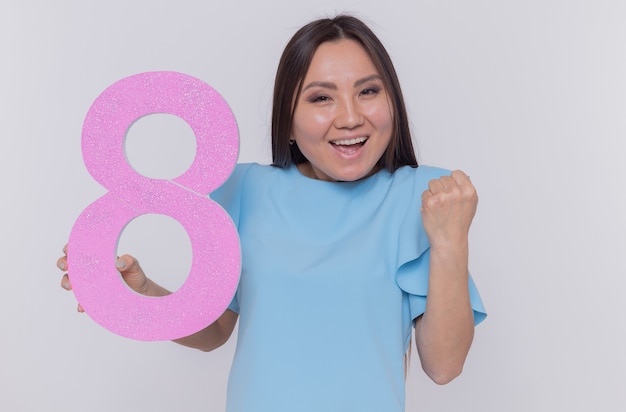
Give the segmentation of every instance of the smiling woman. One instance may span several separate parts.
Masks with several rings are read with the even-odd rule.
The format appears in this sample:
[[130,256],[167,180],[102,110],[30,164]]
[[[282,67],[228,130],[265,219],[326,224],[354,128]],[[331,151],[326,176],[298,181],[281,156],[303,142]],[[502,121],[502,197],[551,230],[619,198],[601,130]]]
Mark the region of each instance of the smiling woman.
[[[468,271],[468,233],[477,205],[477,194],[466,174],[416,164],[402,93],[393,66],[382,44],[365,24],[349,15],[314,21],[297,32],[286,47],[280,61],[275,82],[272,127],[273,165],[239,164],[226,183],[209,195],[226,209],[238,229],[242,253],[242,272],[236,295],[220,319],[199,332],[175,342],[209,352],[228,340],[239,318],[237,349],[229,375],[227,412],[403,411],[405,399],[404,358],[413,334],[423,369],[432,380],[443,385],[460,374],[473,339],[474,326],[486,318],[484,307]],[[153,297],[171,293],[146,277],[137,260],[125,254],[116,265],[131,289]],[[63,286],[70,289],[71,274],[63,276]],[[67,258],[62,256],[57,265],[67,271]]]
[[309,177],[322,180],[341,181],[354,181],[368,176],[377,171],[379,160],[389,144],[393,127],[393,115],[390,102],[380,75],[363,47],[357,41],[345,39],[331,42],[326,42],[319,46],[310,64],[294,113],[294,124],[291,136],[308,162],[298,164],[299,170]]
[[[345,74],[353,76],[352,84],[348,83],[344,93],[351,89],[360,89],[365,94],[384,94],[380,100],[386,101],[385,111],[390,112],[392,124],[391,137],[382,155],[378,159],[372,171],[385,168],[391,172],[402,166],[417,166],[405,105],[396,71],[386,50],[374,33],[361,21],[350,16],[339,16],[334,19],[324,19],[316,21],[301,28],[292,38],[285,48],[277,69],[274,90],[272,121],[272,142],[273,164],[279,167],[285,167],[294,164],[309,163],[310,159],[303,154],[299,145],[288,143],[294,143],[294,111],[304,104],[300,96],[309,86],[338,91],[339,85],[332,79],[343,74],[341,70],[348,69]],[[365,87],[367,82],[374,82],[373,87]],[[323,100],[331,98],[323,95],[316,98]],[[357,64],[365,64],[365,68],[359,68]]]

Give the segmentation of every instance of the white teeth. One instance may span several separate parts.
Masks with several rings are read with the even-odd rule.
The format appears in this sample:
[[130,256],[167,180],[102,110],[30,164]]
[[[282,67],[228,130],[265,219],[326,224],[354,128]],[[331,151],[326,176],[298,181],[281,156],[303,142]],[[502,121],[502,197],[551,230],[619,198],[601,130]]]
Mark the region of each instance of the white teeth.
[[358,138],[349,139],[341,140],[336,140],[332,141],[333,144],[338,145],[352,145],[362,143],[366,141],[368,137],[360,137]]

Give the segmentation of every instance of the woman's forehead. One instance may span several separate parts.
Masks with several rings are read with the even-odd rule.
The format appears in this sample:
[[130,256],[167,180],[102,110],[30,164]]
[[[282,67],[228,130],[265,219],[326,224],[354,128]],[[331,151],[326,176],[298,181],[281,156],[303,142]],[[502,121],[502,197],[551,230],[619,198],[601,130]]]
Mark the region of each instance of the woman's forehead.
[[333,79],[339,80],[346,79],[354,81],[353,79],[380,74],[373,60],[366,50],[359,42],[349,39],[342,39],[340,40],[324,42],[317,48],[313,56],[310,64],[304,77],[304,88],[310,81],[323,81]]

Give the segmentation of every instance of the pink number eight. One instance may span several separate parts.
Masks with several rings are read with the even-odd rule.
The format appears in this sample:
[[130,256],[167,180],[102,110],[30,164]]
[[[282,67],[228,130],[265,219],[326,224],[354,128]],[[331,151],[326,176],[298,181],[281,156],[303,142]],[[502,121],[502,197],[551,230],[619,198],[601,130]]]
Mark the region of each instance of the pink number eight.
[[[108,88],[94,101],[85,118],[82,135],[83,158],[89,173],[109,191],[89,206],[80,214],[71,231],[68,249],[68,263],[74,294],[87,314],[102,326],[119,335],[138,340],[170,340],[190,335],[213,323],[227,308],[236,290],[240,272],[241,256],[238,236],[232,220],[219,205],[206,196],[225,182],[235,166],[238,153],[238,130],[233,114],[224,99],[207,84],[191,76],[174,72],[148,72],[124,78]],[[187,232],[191,241],[193,258],[188,278],[178,291],[165,297],[150,297],[139,295],[128,288],[115,268],[117,242],[124,227],[137,216],[150,213],[169,216],[177,220]],[[191,127],[197,140],[195,159],[189,169],[179,177],[171,180],[147,178],[135,172],[126,160],[123,146],[126,133],[132,124],[141,117],[155,113],[173,114],[185,120]]]

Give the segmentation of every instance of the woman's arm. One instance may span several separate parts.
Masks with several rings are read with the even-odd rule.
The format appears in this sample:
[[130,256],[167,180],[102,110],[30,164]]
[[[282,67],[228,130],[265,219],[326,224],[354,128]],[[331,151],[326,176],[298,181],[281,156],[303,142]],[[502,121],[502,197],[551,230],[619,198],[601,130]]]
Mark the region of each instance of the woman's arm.
[[216,321],[204,329],[194,334],[180,339],[174,340],[177,343],[189,347],[198,349],[206,352],[211,351],[223,345],[231,336],[237,321],[238,317],[237,313],[227,309]]
[[475,189],[467,176],[462,171],[454,171],[451,176],[446,176],[430,181],[428,190],[422,195],[422,220],[431,245],[430,252],[430,265],[428,294],[425,313],[416,321],[415,339],[423,369],[432,380],[439,384],[448,383],[460,374],[472,342],[474,331],[474,322],[468,287],[468,237],[470,225],[476,210],[478,199]]

